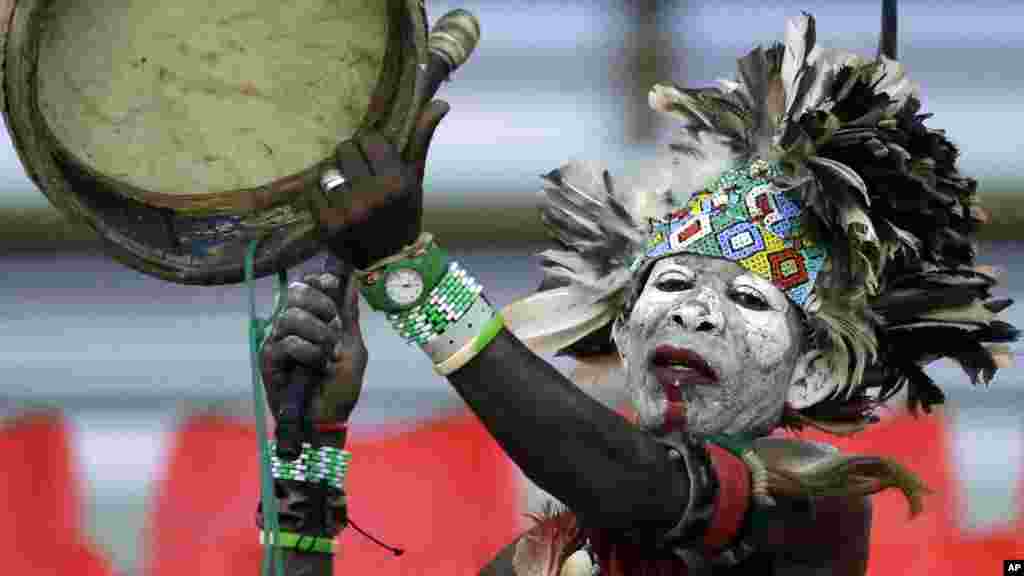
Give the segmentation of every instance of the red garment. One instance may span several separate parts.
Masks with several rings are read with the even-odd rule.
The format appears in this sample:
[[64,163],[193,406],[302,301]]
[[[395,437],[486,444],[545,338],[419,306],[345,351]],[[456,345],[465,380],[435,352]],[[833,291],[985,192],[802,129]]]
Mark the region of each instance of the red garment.
[[747,466],[741,459],[714,444],[707,444],[713,470],[719,485],[715,500],[715,512],[704,539],[704,546],[710,551],[720,550],[727,547],[735,538],[742,528],[744,517],[749,507],[751,494],[751,480]]

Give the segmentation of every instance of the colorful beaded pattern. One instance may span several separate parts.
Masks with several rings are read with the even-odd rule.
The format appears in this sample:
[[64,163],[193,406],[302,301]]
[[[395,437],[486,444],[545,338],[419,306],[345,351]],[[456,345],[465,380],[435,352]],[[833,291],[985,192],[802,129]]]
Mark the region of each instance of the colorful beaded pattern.
[[759,159],[725,172],[708,187],[695,193],[686,208],[677,211],[662,219],[652,220],[646,255],[633,264],[636,269],[655,258],[678,253],[693,253],[734,261],[755,274],[771,282],[802,307],[811,293],[817,275],[824,263],[826,251],[807,236],[801,218],[803,209],[798,189],[781,190],[772,181],[781,175],[781,167]]
[[459,320],[479,297],[482,291],[482,286],[455,262],[450,262],[446,274],[424,302],[404,312],[387,314],[388,319],[396,331],[410,343],[415,343],[422,346],[445,331],[453,323]]
[[271,445],[271,469],[273,477],[277,479],[316,483],[324,482],[340,490],[344,490],[344,481],[351,456],[349,452],[333,447],[325,446],[315,449],[308,443],[304,443],[302,452],[299,458],[291,462],[280,459],[276,455],[276,447]]

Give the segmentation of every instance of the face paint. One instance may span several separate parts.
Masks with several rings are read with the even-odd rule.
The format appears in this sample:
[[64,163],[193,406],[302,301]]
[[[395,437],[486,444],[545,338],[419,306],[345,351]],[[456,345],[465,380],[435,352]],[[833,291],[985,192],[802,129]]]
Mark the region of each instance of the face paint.
[[754,275],[734,262],[688,254],[665,258],[655,264],[626,324],[618,329],[615,336],[627,360],[627,385],[641,426],[657,434],[683,429],[700,433],[761,433],[769,431],[779,419],[796,361],[805,343],[796,310],[783,293],[769,282]]

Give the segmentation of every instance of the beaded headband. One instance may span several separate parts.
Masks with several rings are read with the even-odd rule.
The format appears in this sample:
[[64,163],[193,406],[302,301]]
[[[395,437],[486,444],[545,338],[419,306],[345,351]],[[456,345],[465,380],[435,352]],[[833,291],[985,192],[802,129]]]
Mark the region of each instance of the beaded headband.
[[660,219],[652,219],[646,253],[635,265],[635,269],[656,258],[678,253],[690,253],[730,260],[774,284],[799,306],[803,306],[807,300],[826,258],[826,251],[806,234],[802,220],[803,211],[799,188],[780,189],[773,180],[781,175],[780,168],[763,160],[756,160],[725,172],[710,185],[694,194],[686,207]]

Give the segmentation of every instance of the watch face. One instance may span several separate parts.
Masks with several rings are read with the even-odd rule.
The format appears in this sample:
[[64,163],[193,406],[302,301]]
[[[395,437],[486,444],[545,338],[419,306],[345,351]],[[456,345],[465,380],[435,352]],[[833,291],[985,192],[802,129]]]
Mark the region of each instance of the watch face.
[[422,293],[424,286],[423,278],[418,272],[412,269],[404,268],[390,273],[385,280],[385,287],[388,298],[395,303],[401,306],[409,305],[417,300]]

